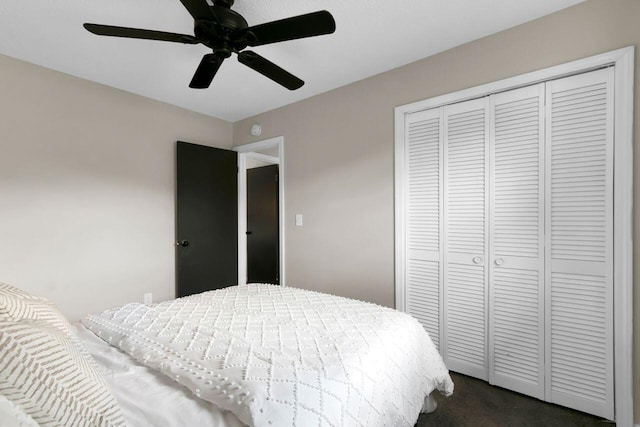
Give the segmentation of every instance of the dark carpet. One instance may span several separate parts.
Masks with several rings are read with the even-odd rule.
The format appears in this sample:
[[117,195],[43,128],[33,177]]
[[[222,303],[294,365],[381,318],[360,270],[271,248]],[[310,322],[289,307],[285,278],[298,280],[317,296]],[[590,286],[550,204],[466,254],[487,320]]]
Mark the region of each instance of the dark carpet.
[[568,427],[572,426],[589,427],[605,427],[616,426],[613,422],[556,405],[551,404],[501,388],[492,386],[486,382],[459,374],[450,373],[455,385],[454,394],[446,399],[437,392],[433,392],[439,406],[434,413],[420,415],[416,427],[436,426],[441,427],[451,426],[455,427],[462,426],[485,427],[521,426]]

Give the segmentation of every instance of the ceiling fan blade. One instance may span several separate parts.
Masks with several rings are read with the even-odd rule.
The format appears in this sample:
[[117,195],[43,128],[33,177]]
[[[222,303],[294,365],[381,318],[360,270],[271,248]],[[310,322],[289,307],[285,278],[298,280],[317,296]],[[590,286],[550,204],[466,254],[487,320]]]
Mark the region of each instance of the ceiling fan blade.
[[304,85],[304,81],[298,78],[270,61],[252,51],[244,51],[238,54],[238,60],[243,64],[285,87],[291,90],[296,90]]
[[214,16],[208,3],[204,0],[180,0],[181,2],[195,20],[214,20]]
[[247,28],[247,40],[249,46],[257,46],[284,41],[333,33],[336,28],[335,20],[331,14],[327,11],[320,11],[262,24]]
[[189,85],[189,87],[197,89],[203,89],[208,88],[220,67],[224,59],[220,58],[213,54],[207,54],[202,59]]
[[188,35],[157,31],[124,27],[123,27],[85,23],[83,27],[90,32],[97,35],[131,38],[176,42],[188,44],[198,44],[199,42],[195,37]]

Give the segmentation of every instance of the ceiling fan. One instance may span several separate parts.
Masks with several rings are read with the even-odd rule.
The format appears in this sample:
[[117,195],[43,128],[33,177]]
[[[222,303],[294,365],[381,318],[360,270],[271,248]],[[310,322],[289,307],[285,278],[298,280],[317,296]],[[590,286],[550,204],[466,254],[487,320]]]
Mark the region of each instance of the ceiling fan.
[[84,28],[97,35],[154,40],[191,44],[203,44],[212,49],[212,53],[204,55],[189,85],[192,88],[204,89],[208,88],[224,60],[234,53],[238,55],[238,61],[290,90],[298,89],[305,84],[302,80],[256,53],[244,48],[258,46],[285,41],[334,33],[336,24],[333,17],[328,11],[320,11],[252,26],[239,14],[231,9],[235,0],[213,0],[213,6],[209,5],[206,0],[180,0],[184,6],[194,19],[194,36],[151,30],[85,23]]

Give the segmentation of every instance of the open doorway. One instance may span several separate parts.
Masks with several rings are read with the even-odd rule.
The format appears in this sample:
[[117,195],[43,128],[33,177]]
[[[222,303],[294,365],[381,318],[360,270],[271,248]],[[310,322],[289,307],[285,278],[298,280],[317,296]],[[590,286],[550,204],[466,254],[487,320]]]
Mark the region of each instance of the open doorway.
[[[285,285],[284,205],[284,157],[283,136],[236,147],[232,149],[238,153],[238,284],[257,282],[275,283]],[[273,214],[277,214],[277,234],[273,234]],[[256,206],[264,209],[256,214],[264,219],[256,221],[254,215]],[[264,227],[272,230],[265,232]],[[277,212],[273,211],[277,206]]]

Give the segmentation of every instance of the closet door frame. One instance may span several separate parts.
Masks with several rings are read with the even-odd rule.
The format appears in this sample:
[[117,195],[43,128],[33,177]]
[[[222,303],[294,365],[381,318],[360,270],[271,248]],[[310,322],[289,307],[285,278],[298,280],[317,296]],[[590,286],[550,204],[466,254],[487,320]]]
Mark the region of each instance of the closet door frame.
[[517,88],[615,65],[614,94],[615,115],[614,122],[614,254],[614,352],[615,380],[615,420],[619,426],[633,426],[633,297],[633,260],[632,255],[633,207],[633,124],[634,46],[620,49],[460,91],[401,106],[395,108],[395,293],[396,310],[405,311],[405,279],[404,275],[406,234],[405,221],[406,186],[405,173],[405,115],[420,111],[439,107]]

